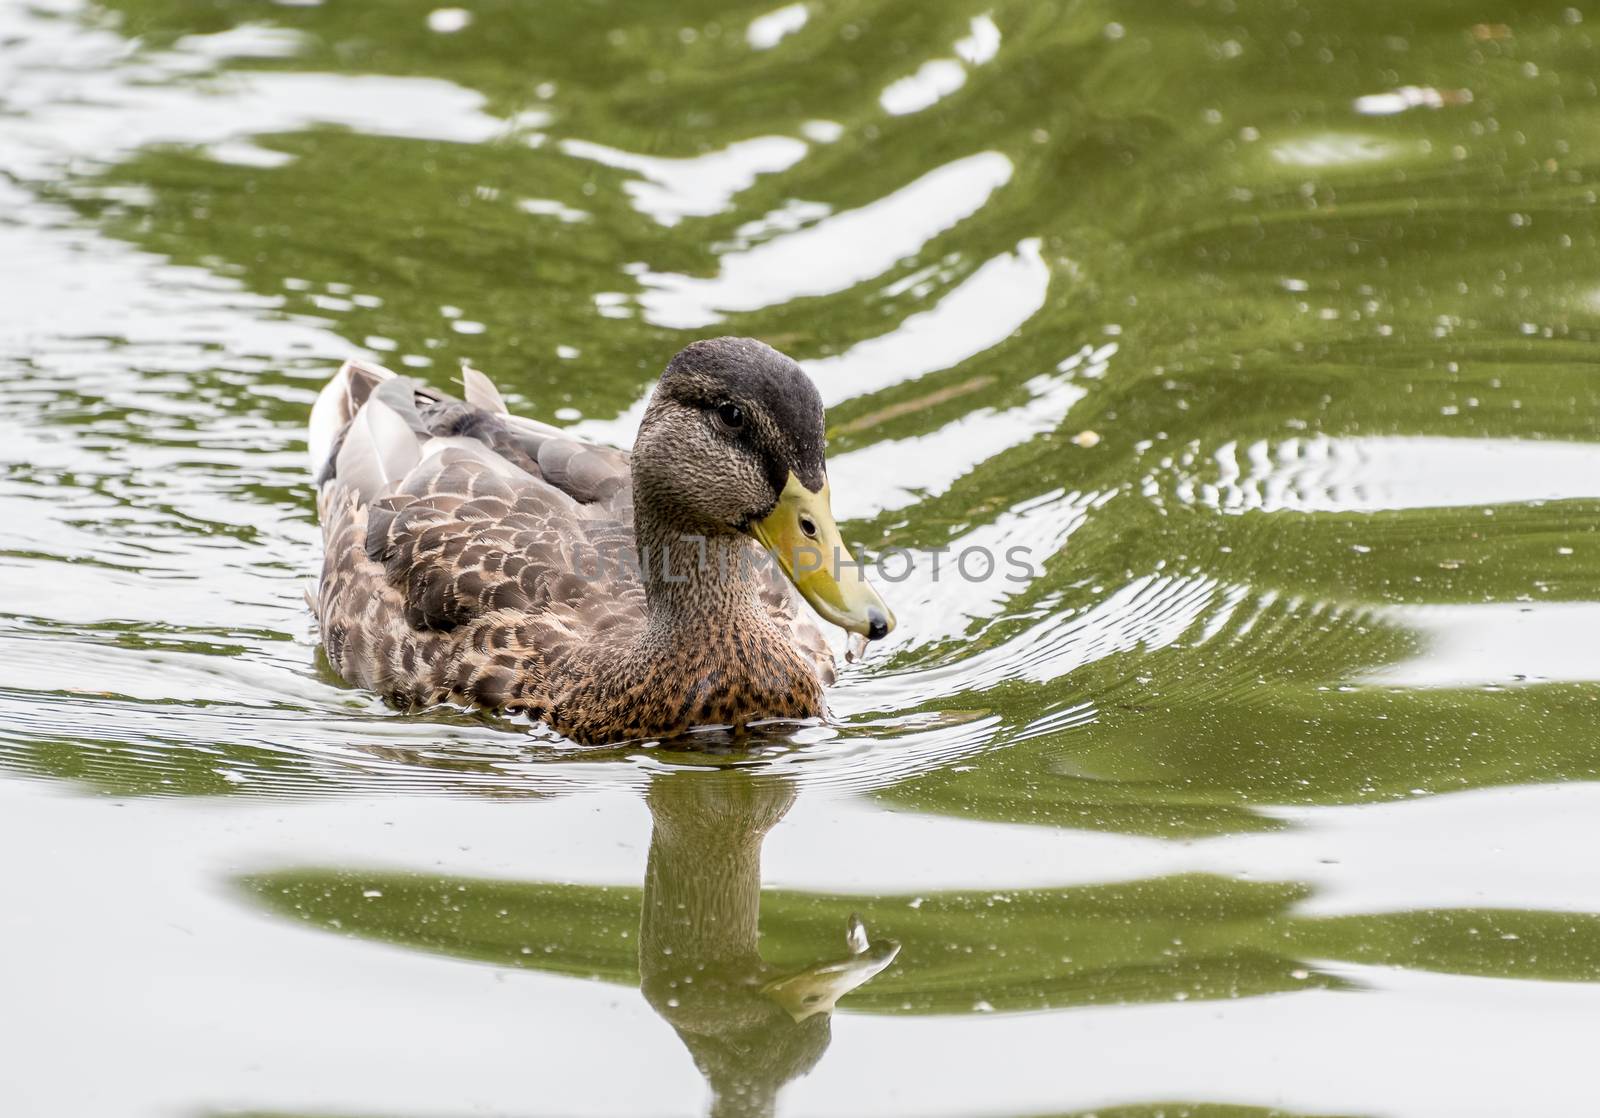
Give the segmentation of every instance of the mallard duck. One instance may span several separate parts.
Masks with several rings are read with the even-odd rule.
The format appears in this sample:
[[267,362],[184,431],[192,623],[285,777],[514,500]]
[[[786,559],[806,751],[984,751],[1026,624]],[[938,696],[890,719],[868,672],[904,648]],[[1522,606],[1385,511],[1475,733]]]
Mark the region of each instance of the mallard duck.
[[405,708],[445,702],[527,714],[580,743],[666,737],[701,725],[745,726],[758,720],[821,718],[836,666],[822,631],[796,600],[797,591],[823,619],[870,640],[889,633],[894,619],[844,545],[831,513],[824,447],[824,411],[816,388],[794,360],[752,338],[721,338],[692,343],[671,359],[652,394],[631,453],[578,440],[557,428],[511,414],[489,378],[465,369],[463,401],[369,363],[348,361],[321,392],[311,413],[310,440],[326,554],[314,606],[328,660],[343,678]]

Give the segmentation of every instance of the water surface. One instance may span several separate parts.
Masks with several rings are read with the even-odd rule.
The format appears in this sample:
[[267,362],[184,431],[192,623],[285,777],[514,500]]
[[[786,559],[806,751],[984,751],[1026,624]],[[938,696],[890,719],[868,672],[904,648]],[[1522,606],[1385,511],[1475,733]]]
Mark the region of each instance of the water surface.
[[[1600,1011],[1600,737],[1600,384],[1593,373],[1600,322],[1600,54],[1590,13],[1572,4],[1278,0],[772,3],[247,0],[15,0],[0,7],[0,830],[12,899],[0,916],[6,1114],[365,1116],[546,1115],[1449,1115],[1580,1112],[1590,1105],[1588,1026]],[[685,341],[719,332],[760,336],[803,360],[828,403],[832,484],[847,536],[871,552],[1026,548],[1029,577],[967,581],[919,568],[885,589],[901,627],[834,691],[835,721],[711,755],[646,745],[584,751],[523,723],[453,710],[400,715],[328,672],[303,597],[321,562],[303,430],[314,391],[353,352],[444,386],[470,360],[528,414],[626,445],[656,373]],[[867,953],[846,942],[852,914],[866,922]]]

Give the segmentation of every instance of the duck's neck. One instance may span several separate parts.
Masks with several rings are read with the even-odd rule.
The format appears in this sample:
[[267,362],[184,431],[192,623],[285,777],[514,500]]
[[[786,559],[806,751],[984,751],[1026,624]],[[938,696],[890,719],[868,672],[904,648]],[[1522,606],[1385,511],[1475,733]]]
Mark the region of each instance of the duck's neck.
[[680,526],[646,508],[636,510],[635,523],[641,569],[647,597],[649,619],[645,634],[646,643],[657,646],[676,646],[686,642],[697,643],[738,631],[758,638],[771,627],[759,597],[764,578],[760,564],[764,558],[743,534],[728,530],[700,532]]
[[825,714],[822,677],[816,655],[796,648],[790,626],[774,618],[762,596],[772,577],[760,564],[761,554],[741,535],[723,532],[699,534],[646,512],[634,516],[640,563],[647,599],[647,622],[625,645],[597,646],[581,684],[587,690],[566,695],[567,706],[584,714],[559,723],[557,728],[578,738],[657,736],[708,725],[743,726],[756,720],[809,718]]

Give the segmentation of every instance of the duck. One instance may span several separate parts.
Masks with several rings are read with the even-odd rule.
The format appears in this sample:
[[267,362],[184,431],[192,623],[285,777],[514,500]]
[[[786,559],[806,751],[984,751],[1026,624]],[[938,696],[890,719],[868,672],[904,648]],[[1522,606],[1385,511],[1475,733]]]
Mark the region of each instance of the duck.
[[512,412],[489,377],[463,366],[461,399],[362,359],[346,361],[315,399],[308,436],[324,550],[321,578],[310,598],[327,661],[340,677],[403,710],[445,704],[527,716],[575,742],[589,744],[672,738],[709,725],[745,732],[753,723],[826,719],[825,688],[837,679],[836,661],[818,619],[870,641],[890,633],[895,618],[844,543],[832,513],[825,449],[825,413],[817,387],[793,359],[755,338],[722,337],[693,342],[671,358],[651,392],[630,454]]

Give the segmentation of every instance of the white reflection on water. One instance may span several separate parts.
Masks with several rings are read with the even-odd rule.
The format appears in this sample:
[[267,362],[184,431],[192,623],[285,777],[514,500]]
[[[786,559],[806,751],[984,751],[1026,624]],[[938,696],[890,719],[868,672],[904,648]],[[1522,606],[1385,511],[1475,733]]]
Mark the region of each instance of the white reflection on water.
[[1231,441],[1218,448],[1209,462],[1191,456],[1180,464],[1179,500],[1224,511],[1367,511],[1476,506],[1600,496],[1600,444],[1535,440],[1463,437],[1403,436],[1330,438],[1318,436],[1272,444],[1261,440],[1242,447]]
[[913,73],[894,81],[882,91],[878,102],[885,112],[893,116],[909,115],[926,109],[963,87],[967,79],[967,71],[961,62],[978,67],[992,60],[999,49],[1002,34],[988,13],[971,19],[969,34],[953,43],[952,50],[963,62],[942,58],[926,61]]
[[[919,646],[967,637],[978,623],[995,619],[1013,599],[1022,594],[1048,558],[1061,552],[1073,532],[1083,525],[1091,511],[1105,504],[1109,495],[1055,491],[1019,503],[995,516],[991,522],[974,526],[949,541],[936,577],[930,556],[898,580],[880,579],[880,587],[891,600],[900,625],[887,640],[887,648]],[[991,578],[960,578],[960,555],[970,548],[995,556],[996,569]],[[861,699],[882,704],[887,697],[876,682]],[[892,575],[900,575],[907,565],[893,558],[884,565]],[[1007,556],[1013,548],[1020,548],[1022,565],[1009,563]],[[967,569],[977,572],[984,569],[974,557]],[[909,691],[901,698],[916,701]],[[1049,607],[1038,607],[1041,618]]]
[[1364,682],[1400,687],[1429,688],[1600,681],[1600,602],[1542,602],[1538,603],[1484,603],[1453,605],[1420,605],[1382,608],[1377,614],[1418,633],[1424,648],[1418,656],[1372,670],[1363,676]]
[[1407,85],[1383,93],[1364,95],[1356,98],[1352,106],[1357,113],[1376,116],[1393,115],[1415,108],[1439,109],[1451,105],[1469,104],[1473,99],[1472,91],[1464,89],[1442,91],[1434,87]]
[[1039,376],[1025,383],[1032,396],[1026,403],[1008,408],[982,407],[968,411],[934,432],[902,439],[885,439],[836,457],[829,469],[836,476],[852,478],[852,484],[834,494],[834,514],[842,519],[868,518],[884,511],[907,507],[946,491],[958,479],[1004,451],[1058,427],[1071,407],[1085,396],[1087,391],[1062,377]]
[[783,38],[802,29],[807,22],[809,13],[805,3],[793,3],[751,20],[746,30],[746,39],[751,48],[757,50],[766,50],[776,46]]
[[833,294],[880,275],[905,258],[916,256],[933,237],[980,211],[994,191],[1009,181],[1014,169],[1010,159],[996,152],[982,152],[938,167],[896,191],[859,208],[835,214],[795,231],[719,257],[717,275],[709,278],[645,271],[637,277],[645,289],[638,298],[647,321],[668,328],[692,329],[714,324],[726,313],[751,311],[801,298]]
[[[238,55],[268,56],[291,48],[292,39],[262,27],[181,40],[173,50],[134,52],[127,40],[108,31],[87,28],[75,18],[78,5],[64,6],[60,18],[43,17],[24,5],[0,4],[0,42],[4,43],[7,71],[0,95],[7,126],[0,130],[0,166],[24,178],[45,178],[66,159],[110,163],[139,148],[158,143],[201,145],[219,159],[239,150],[231,145],[257,135],[298,130],[314,124],[341,125],[374,135],[479,143],[506,133],[511,125],[484,112],[484,95],[440,79],[275,71],[217,71],[218,64]],[[545,118],[524,118],[523,125],[535,126]]]
[[880,96],[880,105],[889,115],[906,115],[924,110],[962,87],[966,80],[966,71],[958,61],[947,59],[935,59],[923,63],[915,72],[897,80],[885,88]]
[[1041,683],[1061,679],[1081,667],[1116,653],[1135,650],[1154,651],[1174,644],[1216,609],[1231,609],[1236,598],[1225,593],[1228,588],[1215,579],[1203,576],[1150,575],[1137,576],[1081,613],[1054,613],[1040,619],[1038,623],[1002,644],[963,657],[959,662],[928,669],[919,674],[925,688],[932,679],[939,688],[986,690],[1012,679]]
[[178,53],[199,55],[220,61],[235,59],[260,58],[274,59],[291,57],[302,52],[310,43],[308,37],[291,29],[246,23],[220,32],[182,36],[174,45]]
[[643,177],[623,184],[635,208],[668,228],[688,217],[722,213],[732,198],[753,184],[758,176],[787,170],[805,156],[809,145],[793,137],[765,136],[734,143],[725,148],[692,157],[674,158],[636,154],[589,141],[574,139],[563,140],[559,147],[567,154],[631,172]]
[[575,224],[591,220],[592,216],[589,212],[571,207],[557,200],[540,198],[522,198],[516,204],[521,211],[533,216],[547,216],[567,224]]
[[954,50],[961,59],[971,65],[982,65],[992,60],[998,52],[1001,42],[1001,32],[989,14],[985,13],[970,20],[970,34],[954,43]]
[[1283,140],[1269,148],[1272,160],[1286,168],[1301,169],[1328,168],[1376,163],[1395,158],[1408,150],[1399,144],[1373,135],[1354,133],[1326,132]]
[[908,316],[891,332],[859,342],[840,355],[801,362],[817,383],[825,404],[830,406],[958,364],[1005,341],[1044,306],[1051,271],[1040,255],[1040,240],[1031,237],[1017,244],[1015,251],[992,257],[930,308]]

